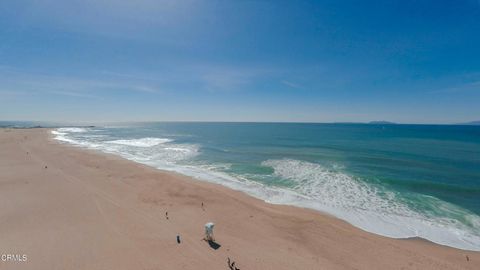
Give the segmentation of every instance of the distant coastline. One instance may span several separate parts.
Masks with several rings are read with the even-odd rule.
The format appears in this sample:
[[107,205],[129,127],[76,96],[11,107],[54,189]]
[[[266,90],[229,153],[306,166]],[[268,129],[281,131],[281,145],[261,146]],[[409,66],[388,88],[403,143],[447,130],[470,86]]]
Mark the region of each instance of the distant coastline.
[[464,123],[460,123],[457,125],[480,125],[480,120],[478,121],[473,121]]

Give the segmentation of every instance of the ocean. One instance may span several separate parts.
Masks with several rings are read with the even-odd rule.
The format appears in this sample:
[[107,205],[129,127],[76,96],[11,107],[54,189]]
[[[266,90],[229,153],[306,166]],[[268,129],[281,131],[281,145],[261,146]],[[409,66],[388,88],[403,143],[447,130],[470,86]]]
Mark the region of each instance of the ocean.
[[336,124],[283,123],[137,123],[112,126],[80,127],[63,127],[52,131],[56,139],[62,142],[118,155],[124,158],[160,169],[178,172],[200,180],[216,183],[241,191],[270,203],[292,205],[313,209],[333,215],[369,232],[396,238],[420,237],[439,244],[470,250],[480,250],[480,126],[439,125]]

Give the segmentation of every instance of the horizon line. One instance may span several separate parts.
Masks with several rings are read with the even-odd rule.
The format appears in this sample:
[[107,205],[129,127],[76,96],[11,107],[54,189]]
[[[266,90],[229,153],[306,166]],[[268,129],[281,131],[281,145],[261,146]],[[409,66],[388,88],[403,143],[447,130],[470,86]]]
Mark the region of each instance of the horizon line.
[[366,122],[357,121],[336,121],[328,122],[306,121],[233,121],[211,120],[149,120],[127,121],[63,121],[41,120],[0,120],[0,122],[27,122],[41,124],[41,123],[48,124],[65,124],[85,126],[93,126],[98,124],[143,123],[224,123],[267,124],[347,124],[392,125],[469,125],[467,126],[474,125],[477,121],[473,121],[454,123],[413,123],[397,122],[382,120],[374,120]]

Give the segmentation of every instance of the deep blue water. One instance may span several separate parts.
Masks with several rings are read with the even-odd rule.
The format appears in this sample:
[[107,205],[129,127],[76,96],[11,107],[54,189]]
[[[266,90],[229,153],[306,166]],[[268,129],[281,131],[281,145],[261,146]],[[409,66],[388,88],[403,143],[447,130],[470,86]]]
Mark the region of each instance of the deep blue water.
[[406,237],[419,236],[438,243],[466,249],[480,249],[480,126],[414,125],[322,124],[280,123],[138,123],[119,126],[109,126],[79,129],[66,128],[55,131],[58,140],[111,153],[161,169],[172,170],[240,190],[272,203],[290,204],[311,208],[330,213],[368,231],[392,237]]

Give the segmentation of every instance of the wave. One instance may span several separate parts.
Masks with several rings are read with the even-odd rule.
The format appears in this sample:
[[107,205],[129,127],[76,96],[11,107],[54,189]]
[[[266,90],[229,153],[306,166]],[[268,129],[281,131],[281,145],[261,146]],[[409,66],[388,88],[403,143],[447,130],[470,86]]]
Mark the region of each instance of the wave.
[[60,132],[72,132],[76,133],[87,132],[87,129],[86,128],[72,127],[67,127],[63,128],[58,128],[57,131]]
[[150,147],[169,142],[173,141],[172,140],[164,138],[151,138],[147,138],[124,140],[125,139],[119,140],[108,141],[105,143],[117,144],[130,146],[141,147]]
[[[194,157],[198,154],[198,146],[187,144],[174,144],[172,139],[162,138],[155,138],[149,137],[137,139],[128,139],[101,141],[107,135],[93,135],[88,133],[84,134],[83,132],[94,131],[96,130],[82,130],[75,128],[60,128],[50,132],[55,135],[55,139],[75,145],[100,150],[107,153],[116,154],[130,160],[164,169],[172,167],[174,163]],[[78,134],[81,134],[80,138]]]
[[262,165],[270,167],[274,170],[274,176],[290,180],[296,184],[291,189],[305,197],[307,201],[297,202],[301,206],[312,208],[329,213],[369,232],[395,238],[421,237],[436,243],[465,249],[480,250],[480,217],[466,210],[431,196],[416,194],[415,204],[422,204],[422,210],[416,208],[409,200],[400,194],[372,184],[368,184],[345,173],[330,170],[318,164],[303,161],[288,159],[263,161]]
[[68,136],[69,132],[78,133],[82,132],[86,132],[88,130],[77,128],[59,128],[59,129],[51,131],[52,134],[55,135],[54,139],[72,144],[73,145],[86,147],[91,148],[97,148],[101,145],[93,143],[74,139]]

